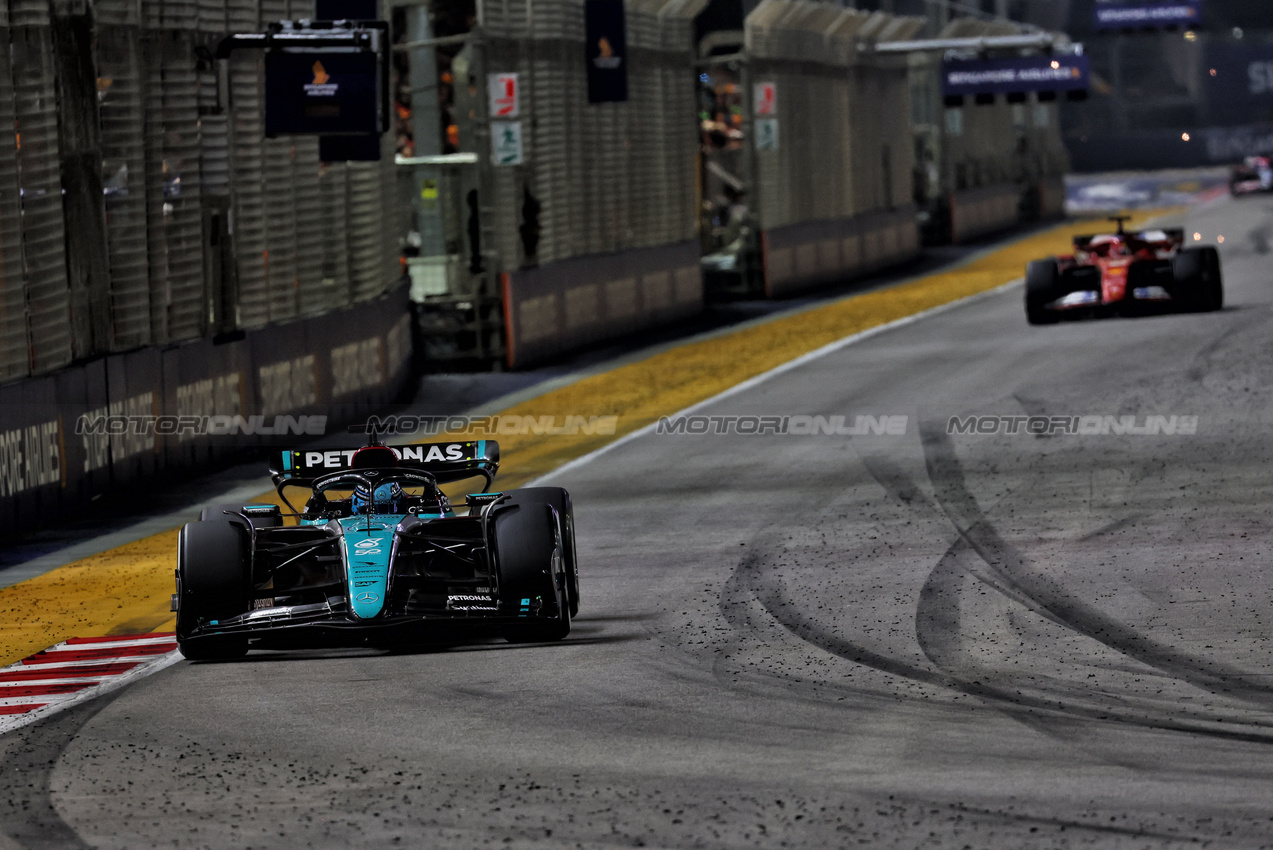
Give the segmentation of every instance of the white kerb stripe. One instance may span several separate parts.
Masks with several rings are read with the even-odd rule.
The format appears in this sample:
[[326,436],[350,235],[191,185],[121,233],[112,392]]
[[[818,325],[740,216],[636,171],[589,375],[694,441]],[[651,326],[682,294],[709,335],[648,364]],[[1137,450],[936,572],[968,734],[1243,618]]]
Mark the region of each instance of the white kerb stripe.
[[29,664],[23,663],[2,669],[9,670],[15,669],[37,671],[45,670],[50,671],[61,669],[80,668],[109,665],[120,663],[143,663],[163,656],[163,654],[151,654],[140,656],[119,656],[78,660],[54,661],[43,663],[38,662]]
[[51,704],[58,702],[64,702],[84,692],[77,691],[73,693],[42,695],[31,695],[16,697],[6,697],[0,696],[0,707],[9,707],[13,706]]
[[3,694],[3,688],[31,687],[64,684],[82,684],[86,686],[94,685],[112,677],[111,675],[98,676],[28,679],[13,681],[0,681],[0,694]]
[[48,652],[63,651],[78,651],[119,647],[123,648],[143,646],[162,645],[177,645],[174,637],[156,637],[132,640],[103,640],[71,644],[67,642],[60,643],[44,651]]

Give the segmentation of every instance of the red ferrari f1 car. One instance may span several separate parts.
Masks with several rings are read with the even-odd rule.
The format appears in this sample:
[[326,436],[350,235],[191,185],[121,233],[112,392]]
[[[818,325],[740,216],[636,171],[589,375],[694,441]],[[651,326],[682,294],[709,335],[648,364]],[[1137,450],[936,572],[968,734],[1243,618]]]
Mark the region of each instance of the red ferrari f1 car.
[[1073,237],[1074,254],[1029,262],[1026,270],[1025,309],[1029,324],[1054,324],[1064,315],[1134,314],[1155,306],[1194,311],[1213,311],[1223,307],[1223,295],[1219,254],[1213,246],[1184,248],[1184,232],[1180,229],[1154,229],[1136,232],[1124,231],[1125,215],[1110,218],[1117,223],[1117,233]]

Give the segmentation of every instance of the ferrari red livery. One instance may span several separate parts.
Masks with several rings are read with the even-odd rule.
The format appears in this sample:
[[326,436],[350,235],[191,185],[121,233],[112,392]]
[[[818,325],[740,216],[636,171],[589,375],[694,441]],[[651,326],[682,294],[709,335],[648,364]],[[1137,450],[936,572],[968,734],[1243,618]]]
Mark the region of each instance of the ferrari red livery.
[[1071,255],[1033,261],[1026,268],[1025,313],[1030,324],[1050,324],[1067,315],[1130,315],[1164,307],[1190,311],[1211,311],[1221,309],[1223,302],[1220,260],[1217,250],[1210,246],[1185,248],[1182,229],[1153,229],[1136,232],[1124,231],[1125,216],[1114,216],[1118,231],[1108,234],[1075,236]]

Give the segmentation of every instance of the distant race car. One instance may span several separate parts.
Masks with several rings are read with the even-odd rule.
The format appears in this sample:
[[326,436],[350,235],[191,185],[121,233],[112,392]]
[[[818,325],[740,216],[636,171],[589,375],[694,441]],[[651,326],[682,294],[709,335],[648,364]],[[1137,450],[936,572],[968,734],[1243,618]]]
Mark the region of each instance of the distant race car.
[[1131,233],[1124,231],[1125,215],[1110,217],[1118,224],[1116,234],[1074,236],[1074,254],[1029,262],[1026,275],[1025,310],[1029,324],[1052,324],[1068,313],[1085,315],[1130,314],[1155,306],[1194,311],[1210,311],[1222,308],[1223,294],[1219,254],[1214,247],[1183,248],[1184,234],[1181,229],[1155,229]]
[[[272,452],[270,466],[281,501],[291,509],[289,525],[279,504],[215,505],[203,509],[200,521],[186,524],[180,532],[174,605],[178,646],[187,659],[214,660],[241,657],[251,646],[360,645],[389,646],[432,639],[449,640],[498,631],[509,641],[557,641],[567,636],[579,599],[572,504],[566,489],[545,487],[489,492],[500,460],[496,441],[417,444],[392,448],[376,444],[374,435],[369,446],[345,450],[293,450]],[[485,480],[480,492],[468,495],[458,513],[439,486],[479,477]],[[299,493],[306,497],[301,511],[292,506]]]
[[1264,156],[1252,156],[1245,158],[1242,164],[1233,167],[1230,177],[1230,193],[1235,196],[1260,192],[1273,192],[1273,160]]

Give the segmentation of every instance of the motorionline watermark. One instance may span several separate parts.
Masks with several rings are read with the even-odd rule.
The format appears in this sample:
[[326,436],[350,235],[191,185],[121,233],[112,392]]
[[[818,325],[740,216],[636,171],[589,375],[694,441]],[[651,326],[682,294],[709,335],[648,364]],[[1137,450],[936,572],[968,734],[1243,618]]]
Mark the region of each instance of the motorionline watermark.
[[749,436],[779,435],[784,436],[857,436],[880,435],[900,436],[906,434],[909,419],[907,415],[860,416],[791,414],[787,415],[685,415],[673,417],[662,417],[656,422],[655,433],[661,435],[718,435],[733,434]]
[[364,424],[351,426],[349,430],[354,433],[385,435],[431,435],[474,436],[478,437],[523,435],[556,436],[594,435],[611,436],[616,434],[619,422],[618,415],[528,415],[503,414],[487,416],[448,415],[406,415],[370,416]]
[[268,417],[261,415],[136,415],[132,414],[104,415],[85,414],[78,417],[75,426],[75,434],[86,436],[156,435],[181,437],[214,436],[323,436],[326,432],[328,417],[324,415],[284,415]]
[[990,415],[951,416],[947,424],[947,434],[1004,435],[1029,435],[1034,436],[1057,435],[1107,436],[1134,435],[1138,436],[1175,435],[1189,436],[1197,433],[1199,417],[1195,415],[1111,415],[1088,414],[1084,415]]

